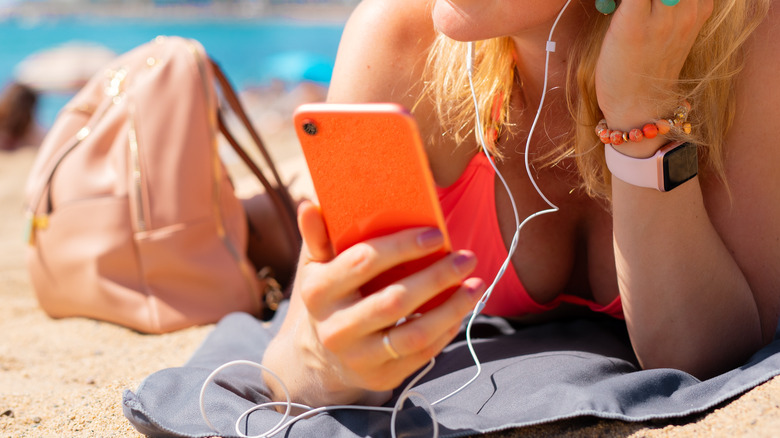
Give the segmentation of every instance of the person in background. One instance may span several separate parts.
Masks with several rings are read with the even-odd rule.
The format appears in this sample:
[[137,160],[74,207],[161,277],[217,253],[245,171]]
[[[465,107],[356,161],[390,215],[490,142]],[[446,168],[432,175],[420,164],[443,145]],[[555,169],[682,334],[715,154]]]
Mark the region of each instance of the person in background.
[[25,145],[37,143],[36,135],[37,127],[35,121],[35,116],[38,97],[37,92],[30,87],[18,82],[13,82],[7,85],[0,96],[0,150],[14,150]]
[[[328,95],[329,102],[396,102],[412,109],[427,145],[427,153],[454,247],[459,249],[429,268],[362,299],[359,286],[391,266],[437,251],[442,245],[442,234],[430,229],[413,229],[358,244],[338,255],[332,254],[321,215],[313,203],[303,203],[298,212],[304,243],[287,316],[264,356],[264,364],[280,376],[295,401],[314,406],[348,403],[379,404],[389,400],[390,392],[449,344],[503,262],[516,228],[510,200],[497,179],[491,160],[505,177],[518,206],[520,219],[547,208],[534,183],[560,210],[534,218],[520,231],[518,249],[483,312],[528,323],[598,313],[625,320],[638,363],[644,368],[672,367],[705,379],[738,366],[773,338],[780,313],[780,86],[777,75],[780,64],[780,0],[621,0],[482,0],[364,0],[346,24]],[[460,289],[437,308],[397,325],[420,305],[453,285]],[[475,138],[475,112],[468,79],[471,61],[484,143]],[[663,153],[672,167],[662,174],[644,159]],[[276,398],[283,398],[277,382],[266,379]],[[555,22],[554,53],[547,40]],[[541,101],[538,126],[528,138]],[[468,56],[468,42],[476,42],[473,58]]]

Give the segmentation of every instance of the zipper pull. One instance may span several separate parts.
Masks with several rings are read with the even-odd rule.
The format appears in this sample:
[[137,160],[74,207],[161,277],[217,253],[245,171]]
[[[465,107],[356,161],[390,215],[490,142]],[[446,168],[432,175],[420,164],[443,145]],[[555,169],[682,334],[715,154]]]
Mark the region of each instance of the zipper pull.
[[36,215],[30,211],[26,215],[25,239],[30,246],[34,246],[36,242],[36,229],[44,229],[48,227],[48,215]]

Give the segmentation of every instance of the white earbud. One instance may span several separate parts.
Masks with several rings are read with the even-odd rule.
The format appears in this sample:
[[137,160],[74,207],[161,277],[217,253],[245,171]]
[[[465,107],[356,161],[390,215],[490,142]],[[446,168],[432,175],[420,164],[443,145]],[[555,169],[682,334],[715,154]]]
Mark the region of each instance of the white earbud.
[[473,76],[474,57],[474,53],[475,43],[476,42],[470,41],[467,44],[467,71],[470,76]]

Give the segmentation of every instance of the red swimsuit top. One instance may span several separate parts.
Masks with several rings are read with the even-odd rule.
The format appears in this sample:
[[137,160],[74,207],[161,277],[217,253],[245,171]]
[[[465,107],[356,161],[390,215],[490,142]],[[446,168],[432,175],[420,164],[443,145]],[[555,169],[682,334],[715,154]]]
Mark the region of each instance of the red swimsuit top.
[[[495,202],[495,171],[484,154],[480,151],[471,160],[463,173],[456,182],[445,188],[437,189],[453,248],[465,248],[474,252],[478,260],[477,268],[472,275],[481,278],[489,285],[493,280],[508,254],[498,224]],[[497,284],[483,311],[485,314],[508,317],[545,312],[558,307],[562,302],[566,302],[589,307],[593,311],[607,314],[617,318],[623,318],[622,305],[619,296],[607,305],[602,305],[574,295],[561,294],[549,303],[542,304],[533,300],[525,289],[511,263]]]

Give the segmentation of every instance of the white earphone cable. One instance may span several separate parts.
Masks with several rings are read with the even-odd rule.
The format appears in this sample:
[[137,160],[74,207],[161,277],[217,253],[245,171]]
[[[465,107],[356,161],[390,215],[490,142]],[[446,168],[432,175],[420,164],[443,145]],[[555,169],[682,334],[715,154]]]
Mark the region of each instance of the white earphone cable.
[[544,195],[531,172],[529,154],[532,137],[542,112],[548,86],[549,66],[550,53],[555,51],[555,43],[552,38],[555,29],[561,17],[572,1],[568,0],[559,13],[551,28],[546,47],[546,53],[543,90],[537,110],[526,140],[524,155],[526,172],[536,191],[550,208],[533,213],[520,222],[516,202],[509,186],[490,155],[484,137],[479,111],[479,107],[473,80],[474,42],[469,42],[467,52],[467,70],[470,89],[475,108],[475,130],[481,148],[502,184],[510,199],[515,219],[515,232],[508,250],[508,254],[492,282],[485,292],[469,318],[466,329],[466,338],[468,347],[477,369],[473,377],[456,390],[434,402],[434,406],[458,393],[467,387],[477,379],[481,373],[482,366],[474,349],[471,334],[471,328],[476,317],[482,310],[492,294],[495,287],[504,274],[516,250],[520,231],[531,220],[544,214],[556,212],[560,209]]

